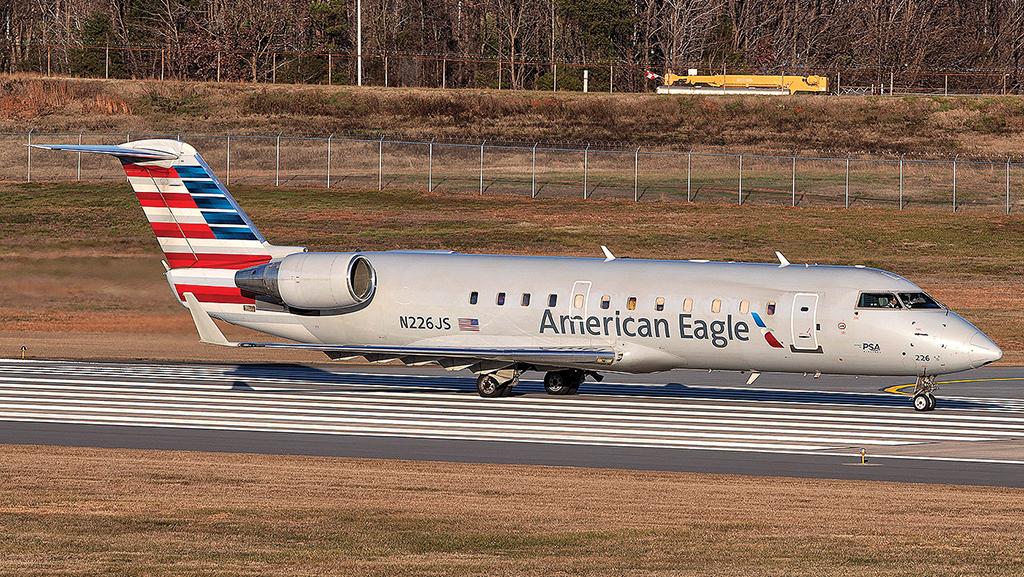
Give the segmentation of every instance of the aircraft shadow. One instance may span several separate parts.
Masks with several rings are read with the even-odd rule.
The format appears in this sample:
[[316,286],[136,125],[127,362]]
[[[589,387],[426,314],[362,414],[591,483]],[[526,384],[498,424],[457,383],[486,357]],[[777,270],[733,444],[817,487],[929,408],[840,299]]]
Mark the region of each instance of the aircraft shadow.
[[[350,391],[400,393],[444,392],[449,394],[476,395],[475,378],[459,375],[414,375],[363,373],[337,373],[319,368],[296,364],[247,364],[234,366],[227,374],[237,379],[232,383],[231,390],[266,394],[303,392],[329,394]],[[818,390],[764,390],[678,383],[646,384],[596,383],[589,381],[581,389],[581,394],[591,397],[625,397],[686,400],[840,405],[875,408],[910,408],[910,398],[887,393],[860,393]],[[945,399],[939,394],[939,408],[967,410],[1002,409],[1000,401]],[[544,393],[543,383],[538,380],[527,379],[516,386],[513,396]]]

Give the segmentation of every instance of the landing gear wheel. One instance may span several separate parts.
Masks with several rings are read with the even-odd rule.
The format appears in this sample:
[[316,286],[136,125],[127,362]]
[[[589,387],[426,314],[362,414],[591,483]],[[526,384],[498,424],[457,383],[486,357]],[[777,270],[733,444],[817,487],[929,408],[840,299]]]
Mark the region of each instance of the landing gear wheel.
[[576,370],[549,371],[545,376],[544,385],[547,393],[553,395],[572,395],[577,393],[578,389],[585,379],[587,374],[582,371]]
[[919,376],[914,390],[913,403],[916,411],[933,411],[936,407],[936,400],[933,391],[937,389],[934,376]]
[[480,374],[477,379],[477,390],[479,395],[484,398],[494,398],[504,396],[511,388],[500,383],[498,379],[494,375],[488,374]]
[[569,372],[565,371],[551,371],[546,374],[544,380],[544,386],[547,393],[551,395],[562,395],[571,394],[572,382]]

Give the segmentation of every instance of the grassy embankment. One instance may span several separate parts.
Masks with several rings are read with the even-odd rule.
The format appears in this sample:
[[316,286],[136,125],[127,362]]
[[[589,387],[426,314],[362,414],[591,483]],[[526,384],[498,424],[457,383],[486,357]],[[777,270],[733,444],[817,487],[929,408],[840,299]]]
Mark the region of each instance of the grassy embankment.
[[[697,258],[771,261],[773,250],[782,250],[792,262],[824,262],[878,266],[904,274],[989,332],[1006,351],[1006,362],[1024,363],[1024,344],[1018,328],[1024,324],[1020,279],[1024,268],[1024,224],[1019,217],[968,211],[957,214],[930,210],[844,209],[774,207],[763,209],[722,204],[690,205],[676,201],[601,199],[502,197],[498,200],[469,194],[430,194],[398,190],[364,192],[244,187],[235,187],[238,197],[267,237],[279,244],[307,244],[316,250],[423,248],[478,252],[597,255],[601,244],[609,245],[617,255],[653,258]],[[23,343],[34,356],[247,359],[286,358],[320,360],[320,355],[260,355],[197,345],[190,318],[172,299],[162,275],[157,246],[136,202],[123,183],[69,185],[1,185],[0,223],[0,355],[15,355]]]
[[86,80],[9,77],[0,80],[0,131],[105,131],[109,132],[307,134],[386,134],[392,138],[470,141],[624,142],[679,149],[761,152],[931,156],[951,157],[955,154],[1001,158],[1024,154],[1024,97],[795,97],[791,98],[659,96],[648,94],[595,94],[464,90],[355,88],[343,87]]

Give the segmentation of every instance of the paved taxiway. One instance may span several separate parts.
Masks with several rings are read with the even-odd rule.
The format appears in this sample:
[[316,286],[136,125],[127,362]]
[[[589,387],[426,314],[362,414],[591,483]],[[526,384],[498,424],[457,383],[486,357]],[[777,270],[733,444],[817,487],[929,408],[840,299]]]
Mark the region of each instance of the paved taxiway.
[[[953,376],[939,394],[939,411],[915,414],[907,397],[883,390],[906,382],[899,379],[765,375],[750,388],[741,374],[686,371],[640,376],[611,375],[603,384],[588,383],[579,397],[548,397],[539,380],[524,379],[513,398],[478,399],[471,375],[426,368],[277,365],[213,365],[0,360],[0,442],[280,453],[633,468],[664,470],[1024,486],[1024,369],[988,368]],[[859,464],[860,449],[867,451],[868,464]]]

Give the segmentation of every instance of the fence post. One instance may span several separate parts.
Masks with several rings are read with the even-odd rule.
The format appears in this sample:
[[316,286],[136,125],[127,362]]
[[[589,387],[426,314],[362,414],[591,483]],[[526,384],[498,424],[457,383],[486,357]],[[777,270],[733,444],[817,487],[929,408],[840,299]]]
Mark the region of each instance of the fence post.
[[281,134],[279,133],[276,139],[276,153],[275,176],[275,186],[279,186],[280,170],[280,148]]
[[165,74],[165,49],[161,49],[160,73],[160,80],[163,82]]
[[442,89],[446,89],[446,80],[447,60],[443,58],[442,63]]
[[614,65],[610,63],[609,68],[609,93],[614,93]]
[[836,90],[835,94],[840,96],[841,92],[841,71],[840,69],[837,73]]
[[276,52],[272,54],[272,84],[276,84],[277,59],[277,56]]
[[588,143],[584,150],[584,160],[583,189],[583,198],[585,201],[588,197],[588,177],[589,153],[590,143]]
[[226,183],[230,186],[231,178],[231,136],[227,134],[226,143]]
[[432,154],[434,138],[432,138],[428,145],[428,187],[427,191],[432,193]]
[[326,177],[326,188],[330,189],[331,183],[331,171],[332,149],[332,145],[333,133],[328,136],[327,142],[327,154]]
[[[81,181],[81,162],[82,154],[83,153],[79,152],[75,155],[77,156],[76,165],[76,181]],[[78,145],[81,146],[83,142],[83,134],[80,132],[78,136]]]
[[480,143],[479,166],[479,192],[481,196],[484,194],[484,154],[485,140]]
[[35,129],[33,128],[29,130],[27,137],[28,144],[27,149],[27,175],[26,173],[27,182],[31,183],[32,156],[32,133]]
[[899,162],[899,209],[903,211],[904,203],[904,155],[901,155]]
[[641,148],[642,147],[638,146],[635,152],[634,167],[634,201],[638,202],[639,198],[638,177],[638,169],[639,153]]
[[952,209],[955,213],[957,209],[957,161],[958,155],[955,155],[953,162],[953,167],[952,190]]
[[532,174],[531,198],[535,198],[537,190],[536,189],[536,151],[538,144],[536,142],[532,148],[532,166],[531,170]]
[[328,75],[328,86],[332,85],[332,79],[333,61],[332,54],[328,52],[328,67],[327,71]]
[[791,192],[792,196],[792,206],[795,207],[796,205],[796,164],[797,160],[796,156],[793,156],[792,161],[792,188]]
[[557,92],[557,63],[553,63],[552,65],[553,75],[553,92]]
[[743,155],[742,153],[738,155],[738,204],[742,206],[743,199],[742,195],[743,189],[742,190],[743,176]]
[[378,143],[378,192],[382,191],[383,185],[383,143],[386,136],[382,135]]
[[52,46],[47,45],[47,54],[46,75],[47,77],[51,76],[51,68],[52,50]]
[[388,55],[385,54],[383,58],[384,64],[384,86],[389,87],[388,63]]
[[945,75],[944,76],[944,96],[948,96],[948,74],[947,74]]
[[1009,156],[1006,163],[1005,171],[1006,189],[1005,191],[1006,195],[1006,205],[1005,207],[1007,216],[1010,212],[1010,159]]
[[216,81],[219,83],[221,80],[221,52],[219,51],[217,52],[216,65],[217,66],[216,73]]
[[844,206],[847,210],[849,207],[849,193],[850,171],[850,159],[848,156],[846,160],[845,181],[845,199]]
[[687,185],[687,202],[691,202],[691,163],[692,151],[687,151],[687,175],[686,179]]
[[105,46],[105,73],[104,78],[109,80],[109,66],[110,62],[109,55],[109,46]]
[[894,71],[890,70],[890,90],[889,95],[892,96],[894,95]]

